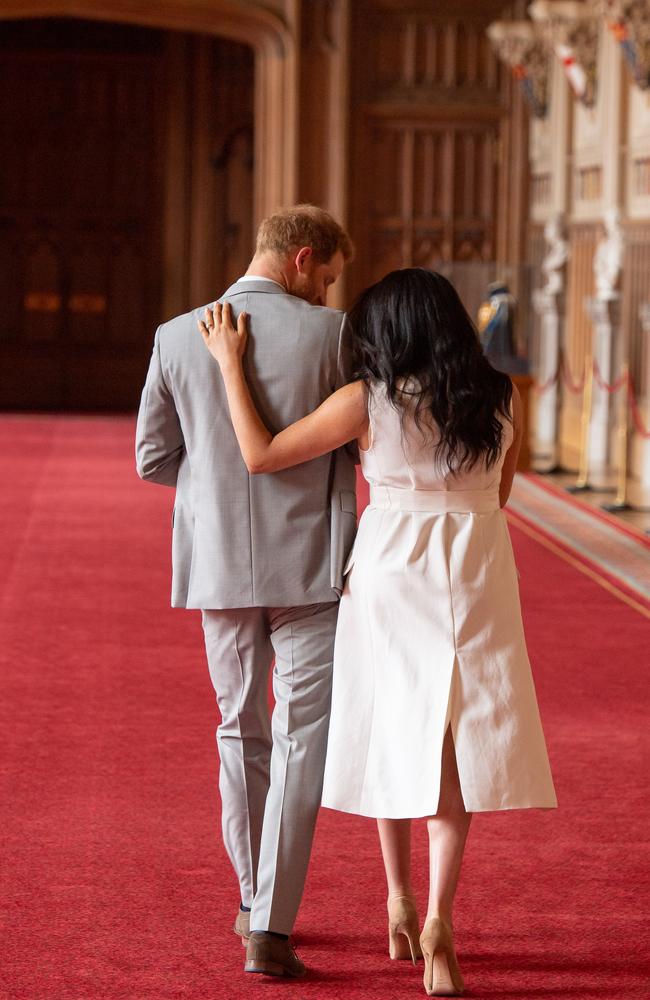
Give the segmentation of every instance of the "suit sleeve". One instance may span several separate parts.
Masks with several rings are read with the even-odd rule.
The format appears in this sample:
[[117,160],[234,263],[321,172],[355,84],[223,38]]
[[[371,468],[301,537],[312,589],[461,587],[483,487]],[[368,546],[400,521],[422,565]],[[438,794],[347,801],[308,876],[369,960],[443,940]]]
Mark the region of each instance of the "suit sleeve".
[[336,390],[352,381],[353,373],[352,344],[352,329],[346,314],[344,315],[340,326],[338,339],[336,381],[334,388]]
[[138,474],[142,479],[164,485],[175,486],[180,462],[184,451],[184,440],[177,411],[171,391],[165,381],[161,363],[159,333],[158,328],[138,414],[136,432],[136,466]]

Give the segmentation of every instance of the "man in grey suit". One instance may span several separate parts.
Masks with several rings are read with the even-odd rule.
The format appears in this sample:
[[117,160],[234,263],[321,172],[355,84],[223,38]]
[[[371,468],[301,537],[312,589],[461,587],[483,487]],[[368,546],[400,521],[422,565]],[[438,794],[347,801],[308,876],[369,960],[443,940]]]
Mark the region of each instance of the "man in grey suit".
[[[300,976],[305,968],[288,942],[302,895],[321,792],[329,717],[333,646],[343,567],[356,530],[354,459],[345,449],[273,475],[249,476],[231,425],[221,374],[204,344],[198,328],[204,307],[159,326],[139,411],[136,436],[137,471],[143,479],[177,488],[172,527],[172,606],[201,609],[209,669],[222,719],[217,731],[224,843],[240,883],[241,903],[234,930],[248,941],[245,971]],[[255,255],[247,271],[218,301],[231,303],[234,319],[243,310],[248,314],[250,335],[246,361],[250,388],[268,428],[276,432],[314,410],[330,394],[349,380],[347,326],[343,312],[325,307],[328,286],[336,280],[353,251],[345,231],[322,209],[305,205],[278,212],[260,225]],[[275,708],[269,719],[266,684],[273,655]]]

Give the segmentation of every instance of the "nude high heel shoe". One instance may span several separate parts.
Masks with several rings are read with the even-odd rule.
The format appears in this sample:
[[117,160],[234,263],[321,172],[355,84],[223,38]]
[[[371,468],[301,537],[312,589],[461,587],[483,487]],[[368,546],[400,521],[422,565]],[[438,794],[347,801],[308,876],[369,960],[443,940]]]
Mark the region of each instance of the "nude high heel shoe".
[[389,898],[387,903],[389,928],[389,954],[391,959],[406,960],[410,958],[414,966],[417,960],[422,957],[419,941],[419,924],[414,901],[411,897],[402,896]]
[[420,943],[425,962],[424,985],[427,996],[461,996],[464,990],[464,985],[456,957],[451,928],[439,918],[430,918],[426,922],[420,937]]

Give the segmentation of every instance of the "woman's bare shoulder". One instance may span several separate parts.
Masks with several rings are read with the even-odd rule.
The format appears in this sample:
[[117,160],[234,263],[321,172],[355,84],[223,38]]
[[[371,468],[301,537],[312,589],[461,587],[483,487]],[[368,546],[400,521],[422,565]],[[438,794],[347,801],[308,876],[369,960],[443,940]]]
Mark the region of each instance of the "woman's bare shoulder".
[[368,395],[368,390],[365,382],[358,380],[349,383],[338,390],[334,395],[343,403],[347,405],[367,409]]

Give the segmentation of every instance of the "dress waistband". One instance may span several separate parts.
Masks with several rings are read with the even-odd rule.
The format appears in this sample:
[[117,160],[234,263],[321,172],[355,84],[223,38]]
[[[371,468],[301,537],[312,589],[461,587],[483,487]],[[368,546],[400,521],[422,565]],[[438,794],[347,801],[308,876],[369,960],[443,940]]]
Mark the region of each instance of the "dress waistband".
[[486,490],[434,491],[404,489],[381,486],[370,486],[370,507],[382,509],[394,509],[406,511],[419,511],[442,514],[447,513],[489,513],[500,509],[498,489]]

